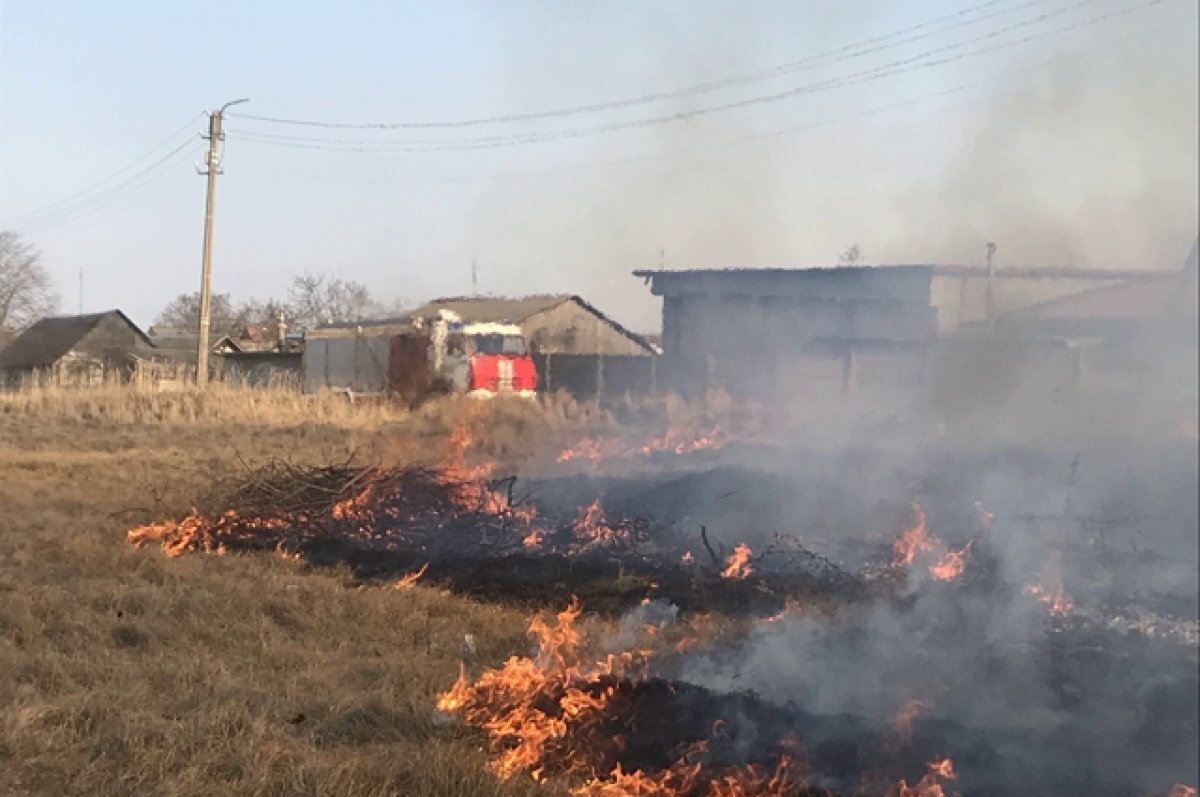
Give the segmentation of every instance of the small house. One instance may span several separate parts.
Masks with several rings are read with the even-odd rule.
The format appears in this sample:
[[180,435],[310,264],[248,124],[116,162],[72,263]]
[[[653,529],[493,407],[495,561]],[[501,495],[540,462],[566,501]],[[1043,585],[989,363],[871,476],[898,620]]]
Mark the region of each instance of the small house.
[[121,310],[111,310],[100,313],[43,318],[24,331],[0,352],[0,385],[15,387],[38,380],[73,386],[100,384],[109,379],[127,380],[135,373],[139,363],[153,355],[154,347],[150,339]]

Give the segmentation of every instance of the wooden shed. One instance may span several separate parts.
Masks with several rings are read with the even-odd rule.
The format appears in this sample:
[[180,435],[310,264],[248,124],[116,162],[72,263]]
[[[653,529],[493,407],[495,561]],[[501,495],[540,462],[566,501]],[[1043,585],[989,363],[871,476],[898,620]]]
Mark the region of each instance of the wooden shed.
[[74,386],[99,384],[109,379],[128,379],[134,374],[139,363],[153,355],[154,347],[149,338],[121,310],[111,310],[100,313],[43,318],[24,331],[0,352],[0,385],[16,387],[36,380]]

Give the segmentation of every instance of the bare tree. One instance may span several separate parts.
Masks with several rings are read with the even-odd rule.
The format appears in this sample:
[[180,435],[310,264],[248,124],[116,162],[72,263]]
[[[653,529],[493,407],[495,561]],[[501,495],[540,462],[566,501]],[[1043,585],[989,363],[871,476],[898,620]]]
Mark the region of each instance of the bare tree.
[[305,273],[294,278],[288,297],[288,304],[291,308],[293,322],[303,328],[311,328],[325,324],[351,323],[376,317],[386,308],[374,298],[366,287],[358,282]]
[[839,257],[839,265],[857,265],[862,259],[862,252],[860,247],[856,242],[845,249]]
[[[155,325],[180,328],[190,330],[198,330],[200,311],[200,297],[198,292],[187,294],[180,294],[161,311],[155,319]],[[210,321],[212,332],[220,334],[230,334],[236,331],[240,323],[237,310],[228,294],[215,294],[211,296]]]
[[[252,298],[240,303],[234,303],[229,294],[215,294],[211,297],[210,316],[210,328],[214,334],[236,336],[249,327],[257,327],[265,340],[275,340],[280,314],[290,325],[293,311],[285,302],[272,299],[261,301]],[[199,322],[199,293],[177,295],[158,315],[155,320],[156,325],[181,328],[190,331],[197,331]]]
[[238,306],[235,314],[239,324],[239,330],[257,328],[264,341],[278,341],[279,322],[281,318],[290,327],[293,322],[293,310],[286,302],[274,299],[263,301],[251,298]]
[[[350,323],[390,315],[399,315],[402,309],[399,302],[384,303],[376,300],[365,286],[356,282],[307,273],[294,278],[286,301],[271,299],[264,301],[251,299],[236,304],[228,294],[213,294],[211,302],[211,328],[214,333],[236,335],[250,327],[258,327],[264,339],[273,341],[277,335],[279,318],[281,313],[289,329],[302,330],[326,324]],[[155,319],[156,325],[196,330],[199,322],[199,293],[180,294],[166,306]]]
[[40,255],[34,247],[13,231],[0,231],[0,329],[19,330],[30,325],[41,317],[53,313],[58,304],[58,297],[49,274],[40,262]]

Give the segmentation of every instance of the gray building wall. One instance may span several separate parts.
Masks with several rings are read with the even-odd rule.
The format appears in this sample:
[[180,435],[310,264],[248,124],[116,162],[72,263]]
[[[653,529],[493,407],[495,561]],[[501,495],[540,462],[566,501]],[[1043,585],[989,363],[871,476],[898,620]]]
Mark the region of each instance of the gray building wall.
[[520,324],[527,343],[531,349],[542,353],[563,354],[584,354],[650,356],[649,352],[608,320],[593,313],[574,300],[568,300],[528,317]]
[[351,330],[333,330],[310,334],[306,338],[302,361],[303,391],[313,393],[323,389],[347,389],[360,393],[382,393],[388,390],[388,370],[391,336],[396,333],[388,328],[375,330],[368,328],[361,333]]
[[816,383],[843,391],[848,372],[854,369],[853,355],[861,351],[916,349],[938,333],[936,313],[929,300],[932,269],[925,267],[748,270],[652,273],[653,291],[663,297],[664,384],[686,392],[717,386],[766,398],[810,392]]

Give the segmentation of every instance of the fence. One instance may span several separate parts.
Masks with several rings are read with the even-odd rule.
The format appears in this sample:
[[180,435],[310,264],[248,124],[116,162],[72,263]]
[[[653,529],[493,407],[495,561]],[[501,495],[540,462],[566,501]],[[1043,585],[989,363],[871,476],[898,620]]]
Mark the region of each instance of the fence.
[[388,390],[389,378],[390,334],[357,334],[338,337],[310,337],[306,339],[303,361],[303,388],[306,393],[313,393],[326,388],[351,390],[358,393],[383,393]]
[[580,399],[615,397],[627,394],[637,395],[658,392],[660,358],[654,356],[575,354],[534,353],[533,358],[538,372],[540,389],[545,392],[563,390]]

